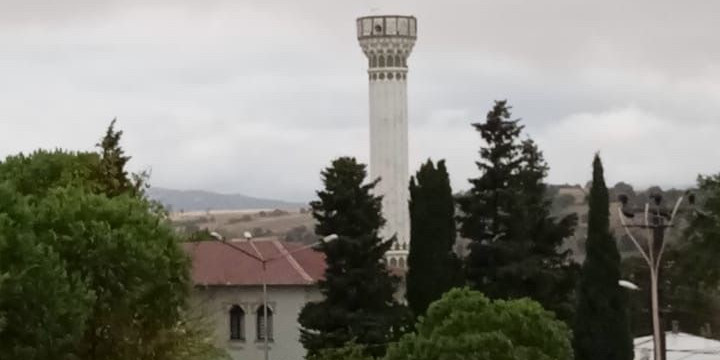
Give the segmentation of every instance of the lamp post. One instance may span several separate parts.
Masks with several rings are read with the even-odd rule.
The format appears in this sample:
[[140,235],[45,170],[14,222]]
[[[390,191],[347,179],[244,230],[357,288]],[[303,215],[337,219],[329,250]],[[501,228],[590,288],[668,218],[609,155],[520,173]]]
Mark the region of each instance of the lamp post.
[[255,253],[249,252],[225,240],[218,232],[213,232],[209,234],[215,239],[235,250],[240,252],[261,263],[262,265],[262,282],[263,304],[263,318],[264,324],[263,328],[264,356],[264,360],[269,360],[269,337],[268,314],[268,303],[267,280],[266,271],[267,263],[286,257],[294,253],[313,247],[322,243],[327,243],[335,240],[339,237],[335,234],[331,234],[315,242],[269,258],[264,257],[252,240],[252,234],[246,231],[243,236],[249,242]]
[[629,290],[635,291],[639,291],[640,289],[640,287],[633,283],[629,281],[625,280],[619,280],[618,283],[618,285]]
[[[666,245],[664,240],[665,230],[674,227],[676,216],[685,196],[679,197],[671,211],[663,206],[663,200],[661,194],[652,194],[650,197],[652,201],[645,204],[643,208],[632,208],[629,204],[629,199],[626,194],[618,196],[621,204],[618,208],[618,215],[621,223],[626,233],[641,254],[650,269],[650,286],[653,330],[654,356],[655,360],[664,360],[665,356],[661,341],[662,337],[659,311],[658,280],[661,261]],[[647,230],[647,251],[643,247],[629,229],[636,228]],[[641,222],[629,223],[628,219],[634,219],[636,214],[643,214]],[[695,204],[695,195],[687,193],[688,201],[691,206]],[[619,284],[624,287],[629,284]]]

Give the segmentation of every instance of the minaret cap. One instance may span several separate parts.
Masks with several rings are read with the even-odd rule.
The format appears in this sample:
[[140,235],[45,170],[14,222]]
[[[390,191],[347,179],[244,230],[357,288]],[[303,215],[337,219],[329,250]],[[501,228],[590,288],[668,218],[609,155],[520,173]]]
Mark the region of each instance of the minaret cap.
[[357,18],[357,33],[358,39],[393,37],[399,37],[416,39],[417,24],[415,16],[386,15],[368,16]]

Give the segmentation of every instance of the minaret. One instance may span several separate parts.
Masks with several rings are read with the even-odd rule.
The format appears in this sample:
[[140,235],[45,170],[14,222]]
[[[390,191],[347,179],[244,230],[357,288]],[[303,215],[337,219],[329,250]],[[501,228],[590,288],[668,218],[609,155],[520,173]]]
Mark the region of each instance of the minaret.
[[408,70],[407,61],[416,40],[416,18],[411,16],[382,15],[357,18],[357,32],[359,43],[368,59],[370,122],[370,174],[372,179],[381,178],[376,188],[376,193],[383,196],[383,214],[387,222],[381,233],[385,238],[396,235],[397,241],[386,255],[390,265],[405,267],[408,253],[410,229],[408,204],[409,196],[407,88],[406,78]]

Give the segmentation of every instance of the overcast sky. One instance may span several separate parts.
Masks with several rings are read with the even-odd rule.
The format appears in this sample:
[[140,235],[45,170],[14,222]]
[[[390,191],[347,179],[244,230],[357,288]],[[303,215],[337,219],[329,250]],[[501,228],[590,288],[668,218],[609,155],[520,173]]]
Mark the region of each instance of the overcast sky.
[[641,187],[657,184],[665,187],[692,185],[698,173],[720,173],[720,3],[713,1],[579,1],[447,0],[443,1],[233,0],[21,0],[0,0],[0,157],[41,148],[91,150],[112,118],[117,117],[133,169],[151,169],[153,185],[182,189],[201,189],[301,201],[309,200],[320,185],[319,172],[334,156],[349,155],[368,160],[368,106],[366,62],[355,37],[355,17],[386,13],[415,15],[418,19],[418,41],[409,61],[408,79],[411,171],[429,157],[447,159],[455,191],[467,188],[467,178],[478,175],[474,163],[481,140],[468,124],[482,120],[495,99],[507,99],[548,158],[551,183],[585,183],[590,177],[592,153],[601,151],[609,184],[623,180]]

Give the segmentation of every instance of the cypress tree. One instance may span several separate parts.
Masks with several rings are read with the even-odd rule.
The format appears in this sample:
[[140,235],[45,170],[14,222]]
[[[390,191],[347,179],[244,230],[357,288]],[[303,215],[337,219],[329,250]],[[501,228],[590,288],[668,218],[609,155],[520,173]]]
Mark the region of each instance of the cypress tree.
[[302,326],[300,339],[310,356],[317,355],[321,350],[341,347],[351,341],[365,348],[369,355],[380,356],[384,354],[387,343],[398,338],[406,319],[407,311],[394,298],[399,279],[391,275],[383,261],[385,252],[390,249],[394,239],[383,239],[377,234],[384,223],[381,213],[381,197],[371,194],[378,180],[365,184],[366,174],[365,165],[357,163],[354,158],[343,157],[335,160],[322,173],[325,189],[317,192],[319,199],[310,203],[316,223],[315,233],[320,236],[336,234],[340,237],[332,242],[320,244],[319,250],[325,254],[327,266],[324,279],[319,282],[319,287],[325,298],[321,301],[306,304],[299,315],[299,322]]
[[101,187],[100,191],[111,197],[127,193],[135,195],[141,195],[147,177],[146,173],[134,174],[129,175],[126,169],[126,166],[131,157],[126,155],[120,144],[120,140],[124,132],[115,130],[116,119],[113,119],[107,129],[105,135],[96,146],[100,149],[99,178]]
[[455,207],[449,177],[444,160],[440,160],[436,166],[429,160],[422,165],[410,182],[410,202],[409,206],[411,226],[410,250],[408,258],[409,268],[406,279],[408,305],[416,317],[424,314],[429,304],[440,298],[445,292],[458,283],[458,276],[460,272],[459,260],[451,250],[456,240]]
[[609,201],[608,190],[604,181],[602,164],[599,155],[595,155],[593,166],[593,180],[589,198],[589,207],[586,258],[582,266],[579,289],[573,344],[577,360],[633,360],[633,342],[629,329],[626,294],[618,284],[620,277],[620,256],[609,226]]
[[511,120],[510,108],[505,101],[497,101],[484,122],[473,124],[487,145],[480,148],[480,159],[477,163],[481,176],[470,180],[472,188],[458,200],[461,213],[458,218],[462,235],[472,240],[466,266],[468,283],[491,298],[510,299],[529,297],[541,303],[545,308],[555,311],[559,318],[568,321],[572,316],[574,302],[572,298],[576,270],[569,257],[570,253],[561,249],[564,239],[572,235],[576,219],[575,214],[557,220],[550,216],[551,203],[547,198],[544,180],[548,169],[541,152],[532,140],[519,140],[523,127],[518,120]]

